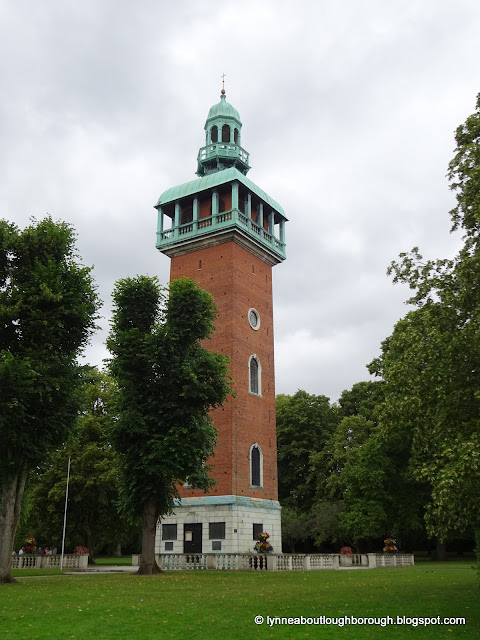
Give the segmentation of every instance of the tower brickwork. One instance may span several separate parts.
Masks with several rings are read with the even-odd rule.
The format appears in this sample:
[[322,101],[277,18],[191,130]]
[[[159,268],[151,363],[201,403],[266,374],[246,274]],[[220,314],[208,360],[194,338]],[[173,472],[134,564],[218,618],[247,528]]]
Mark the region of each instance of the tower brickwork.
[[[215,411],[213,417],[219,436],[219,441],[213,461],[214,469],[213,476],[218,484],[210,491],[215,495],[238,495],[277,500],[274,364],[272,292],[272,276],[271,267],[234,242],[230,242],[171,259],[171,279],[187,276],[212,293],[219,311],[214,334],[208,342],[208,348],[229,356],[231,363],[231,374],[235,384],[236,397],[228,400],[224,407]],[[257,442],[263,454],[263,488],[254,488],[250,483],[249,456],[250,446]],[[257,355],[261,368],[261,396],[249,394],[249,379],[248,362],[251,355]],[[248,318],[248,311],[253,308],[259,312],[260,326],[257,330],[252,330]],[[204,493],[187,488],[182,494],[186,497]]]

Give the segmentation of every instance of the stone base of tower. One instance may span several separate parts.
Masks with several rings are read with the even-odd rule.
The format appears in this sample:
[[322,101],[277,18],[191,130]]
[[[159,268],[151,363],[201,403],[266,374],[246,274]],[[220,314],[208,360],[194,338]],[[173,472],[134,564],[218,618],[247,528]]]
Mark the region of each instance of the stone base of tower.
[[228,495],[226,496],[207,496],[181,499],[171,515],[163,517],[157,524],[155,550],[156,554],[175,553],[239,553],[252,552],[255,544],[254,533],[266,530],[270,535],[270,542],[276,552],[281,552],[281,508],[278,501],[240,496]]

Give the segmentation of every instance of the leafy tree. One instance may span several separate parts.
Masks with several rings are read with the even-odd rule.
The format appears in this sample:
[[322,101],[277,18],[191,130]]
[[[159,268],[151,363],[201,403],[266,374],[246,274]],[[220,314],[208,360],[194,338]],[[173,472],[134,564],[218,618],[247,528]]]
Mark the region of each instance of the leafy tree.
[[76,420],[78,400],[75,393],[80,377],[76,359],[95,327],[95,318],[99,304],[89,269],[79,264],[75,249],[75,235],[70,225],[47,218],[20,231],[16,226],[5,221],[0,221],[0,438],[0,479],[2,491],[0,514],[0,582],[11,582],[11,552],[20,515],[25,483],[29,470],[42,462],[50,451],[61,444]]
[[342,500],[329,500],[319,496],[311,512],[312,516],[310,520],[310,530],[316,545],[319,547],[325,543],[332,545],[337,544],[342,540],[343,534],[340,525],[340,516],[344,509],[344,504]]
[[84,380],[81,390],[82,406],[72,437],[66,443],[51,454],[46,462],[40,466],[31,481],[30,500],[31,509],[25,527],[36,535],[38,543],[60,546],[62,537],[67,461],[70,455],[71,462],[66,540],[66,548],[73,548],[79,545],[88,547],[93,558],[98,550],[107,548],[110,552],[127,541],[130,529],[118,513],[119,492],[115,453],[108,440],[108,434],[113,416],[111,407],[115,388],[113,381],[108,375],[91,368],[86,368]]
[[404,513],[399,513],[400,507],[399,495],[401,491],[402,475],[394,463],[391,449],[382,437],[377,426],[362,416],[353,416],[342,419],[329,445],[332,453],[333,468],[327,484],[327,493],[331,499],[342,500],[344,508],[339,517],[339,527],[345,539],[353,541],[358,549],[364,540],[379,541],[392,531],[398,537],[398,516],[403,523],[406,519]]
[[206,489],[212,484],[205,463],[213,453],[216,437],[216,432],[209,414],[210,409],[222,405],[231,389],[226,357],[207,350],[199,342],[207,339],[213,331],[216,311],[212,296],[186,277],[170,283],[168,297],[164,296],[155,278],[140,277],[118,281],[114,291],[114,310],[112,328],[107,344],[112,356],[110,368],[118,383],[117,418],[112,427],[112,442],[119,455],[121,478],[121,498],[127,513],[142,516],[142,560],[139,573],[150,574],[159,570],[154,558],[154,543],[157,519],[172,509],[178,483],[188,480],[195,486]]
[[[331,534],[331,540],[353,543],[356,547],[378,545],[378,541],[392,534],[404,540],[421,529],[422,503],[418,501],[421,493],[409,470],[409,449],[402,445],[395,433],[389,440],[379,426],[378,418],[384,395],[384,382],[359,382],[350,389],[344,391],[339,400],[339,411],[345,416],[339,423],[322,451],[313,453],[311,457],[312,468],[322,470],[318,476],[316,499],[313,512],[316,516],[314,528],[317,545],[326,540],[326,535]],[[323,521],[329,522],[328,528]]]
[[283,548],[289,548],[290,552],[294,554],[296,544],[300,542],[305,542],[311,535],[311,517],[309,513],[303,513],[285,506],[286,507],[282,507],[281,518],[282,544]]
[[287,506],[295,510],[306,512],[312,507],[314,501],[318,483],[318,477],[322,472],[318,467],[313,476],[311,472],[311,453],[322,451],[338,422],[338,413],[336,408],[330,405],[329,399],[325,396],[311,395],[300,389],[293,396],[283,395],[277,395],[276,404],[279,498],[283,506]]
[[341,416],[345,417],[356,416],[363,416],[374,424],[378,424],[377,416],[379,407],[384,398],[383,389],[384,384],[380,381],[363,381],[353,385],[350,390],[344,390],[341,395],[338,402]]
[[407,282],[414,291],[409,302],[417,307],[397,324],[391,337],[382,344],[382,356],[372,363],[370,369],[385,379],[386,399],[381,419],[385,429],[403,432],[411,442],[411,467],[416,478],[429,485],[430,495],[426,516],[428,532],[442,541],[472,526],[476,532],[477,549],[480,549],[480,475],[477,468],[480,458],[479,418],[480,414],[479,374],[480,350],[480,185],[480,93],[475,111],[456,131],[456,151],[447,173],[458,204],[450,211],[453,223],[452,231],[462,229],[464,233],[462,248],[453,260],[424,260],[417,248],[400,256],[401,262],[392,264],[389,272],[394,274],[394,282]]

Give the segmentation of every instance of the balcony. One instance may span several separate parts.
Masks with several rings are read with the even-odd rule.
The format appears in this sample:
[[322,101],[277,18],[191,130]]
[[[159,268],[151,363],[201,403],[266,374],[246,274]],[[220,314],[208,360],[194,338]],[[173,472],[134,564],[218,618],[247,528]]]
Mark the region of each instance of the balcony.
[[209,236],[222,234],[229,231],[236,231],[251,242],[275,257],[275,263],[285,260],[285,244],[273,235],[237,209],[233,209],[208,217],[192,221],[188,223],[157,232],[157,248],[161,251],[187,244]]
[[212,143],[204,147],[200,148],[198,155],[198,162],[200,163],[211,158],[239,158],[244,164],[248,166],[249,158],[249,154],[240,146],[234,143],[216,142],[218,143]]

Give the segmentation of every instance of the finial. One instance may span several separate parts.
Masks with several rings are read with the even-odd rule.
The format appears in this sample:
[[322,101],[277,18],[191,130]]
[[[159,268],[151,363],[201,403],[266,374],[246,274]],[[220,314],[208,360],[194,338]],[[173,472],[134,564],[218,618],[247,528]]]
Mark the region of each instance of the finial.
[[221,77],[222,77],[222,87],[221,94],[224,95],[225,95],[225,91],[224,84],[225,80],[224,79],[226,75],[224,72]]

